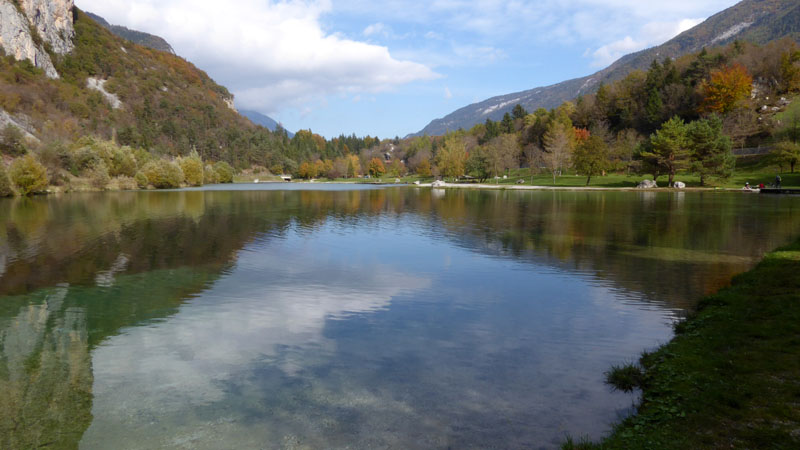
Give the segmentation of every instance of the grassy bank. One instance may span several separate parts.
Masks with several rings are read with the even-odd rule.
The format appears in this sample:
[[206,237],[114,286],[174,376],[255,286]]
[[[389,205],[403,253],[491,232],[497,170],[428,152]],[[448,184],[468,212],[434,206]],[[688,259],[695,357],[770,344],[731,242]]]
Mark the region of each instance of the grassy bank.
[[800,239],[793,244],[769,253],[756,268],[734,278],[731,286],[702,300],[694,314],[676,326],[676,338],[656,351],[642,355],[638,366],[617,368],[608,374],[619,388],[639,386],[643,393],[638,413],[617,425],[610,436],[599,443],[569,442],[562,448],[595,449],[639,449],[762,448],[779,449],[800,448]]

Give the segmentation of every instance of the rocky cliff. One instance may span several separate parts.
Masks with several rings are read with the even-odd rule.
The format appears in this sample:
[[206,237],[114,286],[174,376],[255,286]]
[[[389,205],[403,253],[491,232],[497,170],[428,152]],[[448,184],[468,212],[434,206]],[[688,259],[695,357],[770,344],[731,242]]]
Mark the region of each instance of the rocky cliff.
[[73,42],[74,35],[73,20],[73,14],[74,0],[19,0],[19,4],[31,24],[37,31],[39,35],[50,47],[53,52],[63,55],[72,51],[74,47]]
[[41,69],[51,78],[58,78],[59,75],[54,66],[50,52],[54,54],[66,54],[73,50],[73,39],[74,35],[73,22],[73,0],[0,0],[0,45],[6,54],[14,56],[18,60],[27,59],[35,66]]

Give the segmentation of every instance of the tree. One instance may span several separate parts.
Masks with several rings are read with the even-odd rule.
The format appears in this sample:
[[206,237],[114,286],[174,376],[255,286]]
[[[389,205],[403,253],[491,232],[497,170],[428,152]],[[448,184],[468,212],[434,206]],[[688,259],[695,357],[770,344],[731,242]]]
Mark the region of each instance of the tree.
[[465,168],[467,174],[477,179],[481,182],[485,181],[490,175],[490,162],[488,157],[486,148],[480,145],[471,151],[467,160]]
[[303,161],[300,165],[297,170],[297,176],[301,178],[307,179],[311,179],[315,177],[315,168],[313,164],[308,161]]
[[704,81],[701,86],[701,90],[703,94],[703,101],[700,109],[706,112],[713,112],[726,114],[736,108],[741,102],[749,97],[752,89],[753,79],[742,65],[738,64],[734,64],[712,72],[709,79]]
[[612,164],[612,170],[629,170],[636,149],[643,139],[643,137],[633,129],[624,129],[618,133],[609,152],[610,160]]
[[347,178],[354,178],[358,176],[361,172],[361,164],[359,159],[357,155],[349,155],[347,158]]
[[561,124],[556,121],[552,121],[544,135],[544,148],[543,161],[545,165],[552,174],[553,178],[553,184],[556,184],[556,176],[559,175],[564,166],[568,163],[572,150],[573,143],[570,136],[573,132],[570,124],[569,131]]
[[520,119],[524,119],[528,114],[528,113],[520,104],[516,104],[512,111],[512,113],[513,119],[517,120]]
[[176,188],[180,186],[184,179],[183,172],[177,163],[169,161],[165,159],[151,160],[143,167],[141,171],[147,179],[150,184],[159,189],[163,189]]
[[541,148],[534,144],[530,144],[524,147],[523,153],[525,160],[525,162],[528,166],[531,179],[531,185],[533,183],[534,172],[542,158],[542,152]]
[[487,118],[484,126],[485,130],[484,134],[480,142],[481,144],[485,143],[498,136],[501,132],[500,128],[501,128],[499,123]]
[[788,164],[792,173],[794,172],[795,165],[800,161],[800,144],[789,141],[782,141],[775,145],[772,151],[772,157],[779,165]]
[[404,163],[400,159],[394,158],[390,165],[389,171],[392,176],[399,177],[403,177],[406,173],[406,169]]
[[368,168],[368,173],[374,178],[380,178],[385,174],[386,170],[382,161],[380,158],[375,157],[370,160]]
[[516,135],[512,134],[504,134],[492,140],[486,147],[486,156],[490,165],[492,175],[497,176],[514,167],[518,166],[520,149],[517,140]]
[[204,181],[204,165],[198,153],[194,149],[188,157],[180,158],[178,162],[184,175],[185,182],[190,186],[202,186]]
[[0,198],[13,196],[14,192],[11,186],[11,182],[9,178],[4,164],[0,160]]
[[796,50],[791,50],[781,55],[781,69],[780,71],[782,80],[783,90],[787,92],[792,92],[800,90],[800,68],[797,64],[800,60],[800,51]]
[[602,174],[606,169],[608,165],[608,147],[603,139],[598,136],[590,136],[589,138],[579,143],[574,150],[572,157],[573,166],[577,172],[582,173],[587,175],[587,187],[589,184],[592,176]]
[[717,175],[723,177],[729,176],[735,164],[735,158],[731,151],[732,144],[731,139],[722,133],[723,123],[720,117],[715,114],[706,119],[698,120],[689,124],[687,128],[687,134],[692,162],[692,170],[700,175],[700,186],[705,185],[705,180],[708,175]]
[[441,174],[445,177],[455,178],[464,174],[467,156],[463,140],[454,133],[445,137],[444,146],[439,151],[436,156],[436,162]]
[[218,161],[214,166],[214,170],[216,174],[218,184],[219,183],[232,183],[233,181],[234,170],[227,162],[223,161]]
[[515,132],[514,121],[509,113],[505,113],[500,124],[500,130],[502,133],[506,133],[510,134]]
[[11,180],[21,195],[25,196],[44,191],[47,189],[48,183],[46,168],[42,165],[30,154],[15,159],[10,166],[9,173]]
[[430,162],[429,158],[424,158],[417,164],[416,169],[416,174],[422,177],[430,177],[432,174]]
[[655,163],[664,169],[669,178],[668,182],[670,187],[673,185],[674,178],[677,172],[688,167],[689,161],[689,152],[687,136],[687,127],[683,120],[676,116],[663,124],[661,128],[655,134],[651,135],[649,148],[642,152],[641,156],[645,158],[653,158]]

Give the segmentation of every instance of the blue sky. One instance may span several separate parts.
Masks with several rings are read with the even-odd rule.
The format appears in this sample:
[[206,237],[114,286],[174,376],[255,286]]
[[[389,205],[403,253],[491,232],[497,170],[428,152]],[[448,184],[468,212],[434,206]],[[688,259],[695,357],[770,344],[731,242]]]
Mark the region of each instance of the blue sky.
[[310,129],[329,138],[341,133],[385,137],[403,136],[422,129],[428,122],[464,106],[494,96],[551,84],[590,74],[628,53],[659,44],[737,2],[733,0],[583,0],[497,1],[431,0],[424,2],[349,0],[239,0],[230,3],[213,0],[76,0],[77,7],[105,16],[108,21],[162,36],[172,44],[177,53],[191,61],[235,93],[237,108],[257,110],[274,118],[291,130]]

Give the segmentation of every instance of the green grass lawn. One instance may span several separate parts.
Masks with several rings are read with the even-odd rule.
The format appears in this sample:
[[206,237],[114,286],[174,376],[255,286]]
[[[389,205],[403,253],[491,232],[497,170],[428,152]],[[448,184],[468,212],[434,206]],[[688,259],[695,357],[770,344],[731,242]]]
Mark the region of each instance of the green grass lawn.
[[[755,187],[762,183],[768,186],[773,183],[778,169],[768,164],[763,157],[739,157],[737,161],[737,168],[731,177],[724,179],[714,177],[707,179],[704,188],[741,188],[748,182]],[[482,183],[503,186],[519,185],[536,186],[579,187],[586,186],[586,176],[576,174],[568,171],[557,177],[554,184],[552,175],[545,173],[535,173],[532,178],[529,169],[512,169],[505,179],[488,179]],[[643,179],[652,179],[652,175],[644,175],[610,173],[604,176],[593,176],[589,186],[594,187],[619,188],[635,188]],[[410,184],[415,182],[430,183],[435,178],[412,175],[401,177],[386,175],[379,178],[341,178],[332,180],[320,177],[319,181],[328,182],[357,183],[384,183],[393,184],[397,178],[402,183]],[[796,173],[781,172],[782,186],[800,188],[800,172]],[[684,182],[689,187],[701,187],[699,176],[688,173],[679,173],[674,180]],[[235,182],[251,182],[259,176],[237,176]],[[668,176],[660,176],[657,181],[660,187],[667,187]],[[477,180],[462,181],[459,182],[476,184]],[[453,179],[445,180],[452,184]],[[265,175],[260,180],[265,181]]]
[[567,449],[800,449],[800,275],[800,239],[793,244],[768,254],[756,268],[733,279],[732,285],[701,301],[696,312],[685,321],[676,325],[676,338],[652,353],[644,354],[638,364],[614,368],[608,375],[609,381],[622,390],[637,386],[642,388],[642,401],[637,413],[618,424],[610,436],[598,443],[570,440],[561,447]]

